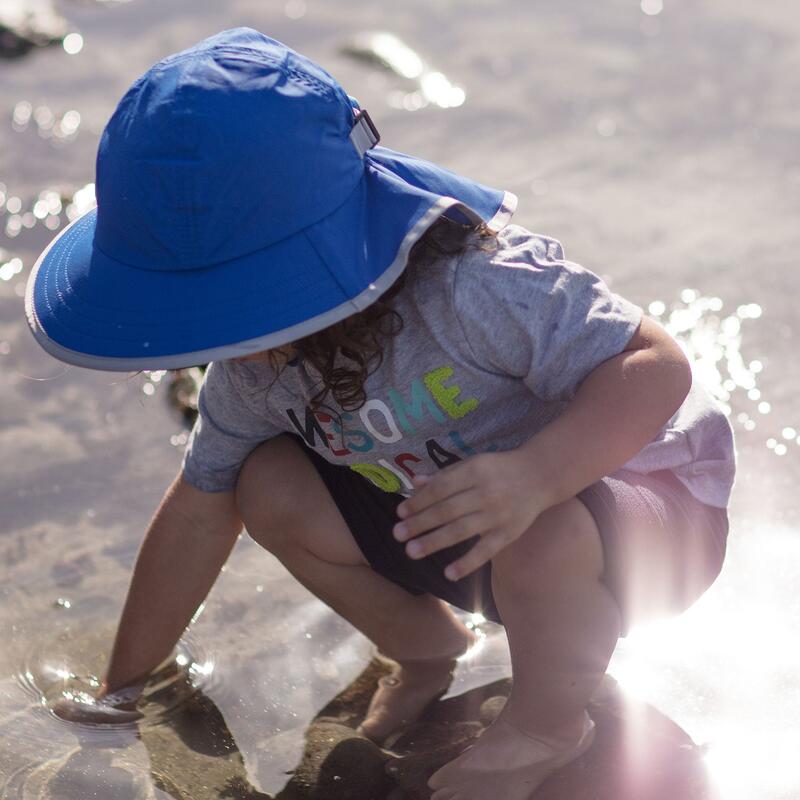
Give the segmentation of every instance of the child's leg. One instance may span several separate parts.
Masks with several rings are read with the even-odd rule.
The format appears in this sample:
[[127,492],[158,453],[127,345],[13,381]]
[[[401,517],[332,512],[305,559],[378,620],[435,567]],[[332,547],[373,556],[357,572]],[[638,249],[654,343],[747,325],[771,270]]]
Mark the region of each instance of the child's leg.
[[702,505],[672,473],[639,474],[620,469],[569,501],[547,509],[523,536],[492,559],[492,591],[507,630],[512,656],[513,690],[505,709],[474,746],[433,775],[430,784],[437,789],[431,800],[473,800],[497,794],[507,800],[526,800],[551,770],[580,752],[591,742],[591,721],[582,713],[613,651],[621,626],[679,612],[693,603],[714,581],[724,561],[727,516],[724,510]]
[[541,516],[527,534],[493,560],[493,593],[506,627],[514,671],[513,689],[504,715],[507,722],[532,735],[570,743],[580,734],[585,707],[603,676],[619,637],[620,621],[617,603],[600,579],[603,571],[603,550],[596,523],[586,507],[576,498],[549,509]]
[[527,799],[548,772],[529,765],[560,753],[570,753],[588,732],[585,708],[603,675],[620,633],[620,619],[616,602],[600,579],[603,569],[603,553],[599,532],[591,514],[579,500],[573,499],[547,510],[524,535],[492,559],[492,589],[507,631],[512,659],[513,689],[504,710],[473,747],[435,773],[428,784],[437,791],[432,800],[478,800],[486,796],[499,796],[507,800]]
[[[365,720],[365,732],[378,739],[418,713],[443,687],[453,666],[452,660],[467,649],[475,636],[463,625],[445,602],[428,594],[414,595],[375,572],[366,562],[324,484],[298,444],[287,437],[279,437],[259,446],[244,463],[237,485],[237,504],[248,533],[260,544],[275,554],[298,581],[372,640],[383,654],[400,662],[399,686],[390,692],[384,692],[381,707],[373,709],[372,719]],[[433,663],[415,665],[413,661],[430,659]]]

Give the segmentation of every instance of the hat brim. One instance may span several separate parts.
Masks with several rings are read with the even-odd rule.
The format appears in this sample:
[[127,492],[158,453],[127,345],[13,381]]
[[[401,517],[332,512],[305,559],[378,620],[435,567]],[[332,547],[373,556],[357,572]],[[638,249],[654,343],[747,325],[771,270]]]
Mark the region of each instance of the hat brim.
[[[140,269],[114,260],[100,250],[95,241],[97,209],[88,212],[65,229],[39,258],[28,281],[25,303],[29,326],[42,348],[63,362],[99,370],[122,371],[181,368],[277,347],[314,333],[368,307],[395,282],[406,266],[411,247],[441,214],[454,212],[498,230],[506,225],[516,207],[516,196],[467,181],[470,204],[438,192],[439,187],[427,172],[438,167],[380,147],[365,157],[365,175],[345,202],[334,212],[300,232],[244,257],[202,269],[169,271]],[[448,179],[459,177],[441,170],[441,187],[448,187]]]

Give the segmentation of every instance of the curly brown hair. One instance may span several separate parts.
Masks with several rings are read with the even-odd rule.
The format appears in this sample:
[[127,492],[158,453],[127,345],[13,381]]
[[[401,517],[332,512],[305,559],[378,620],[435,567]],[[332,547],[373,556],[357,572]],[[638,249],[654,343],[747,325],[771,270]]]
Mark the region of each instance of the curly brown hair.
[[[360,409],[366,401],[365,381],[382,363],[386,343],[403,329],[404,323],[399,313],[393,308],[392,301],[412,280],[415,269],[423,268],[443,256],[453,256],[471,247],[488,250],[483,244],[490,241],[496,247],[496,234],[485,223],[461,224],[442,215],[411,248],[408,258],[408,266],[395,283],[376,301],[364,310],[320,331],[292,343],[299,357],[320,375],[320,389],[308,402],[313,410],[319,409],[330,394],[343,410],[352,411]],[[286,365],[286,359],[271,350],[269,360],[277,376]]]

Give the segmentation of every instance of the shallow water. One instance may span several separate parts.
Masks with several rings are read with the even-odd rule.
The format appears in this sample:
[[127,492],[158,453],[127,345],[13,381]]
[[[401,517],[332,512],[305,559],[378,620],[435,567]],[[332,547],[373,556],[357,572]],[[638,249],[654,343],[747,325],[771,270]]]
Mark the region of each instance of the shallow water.
[[[21,293],[36,254],[60,226],[91,202],[94,156],[101,127],[128,83],[157,59],[226,26],[251,24],[321,61],[370,110],[386,145],[432,159],[520,195],[517,222],[563,239],[569,257],[595,270],[671,330],[695,358],[695,372],[730,410],[741,460],[732,505],[729,555],[720,579],[695,607],[675,620],[636,631],[619,646],[610,670],[631,693],[653,704],[706,748],[706,763],[722,799],[790,800],[799,796],[800,608],[794,589],[800,563],[796,487],[800,478],[800,372],[794,341],[798,326],[795,266],[800,242],[800,109],[800,17],[790,2],[691,5],[656,0],[564,3],[483,0],[336,4],[299,0],[284,3],[136,0],[129,3],[63,3],[59,8],[75,38],[0,64],[0,631],[0,798],[207,798],[277,793],[300,756],[307,722],[370,660],[371,644],[292,580],[274,558],[243,537],[175,662],[152,689],[141,725],[90,729],[58,720],[43,702],[65,692],[89,691],[102,669],[139,541],[149,518],[180,462],[185,424],[166,404],[163,378],[106,374],[68,367],[41,353],[24,326]],[[451,695],[509,673],[502,631],[485,623],[486,645],[460,668]],[[389,31],[410,49],[375,44],[374,31]]]

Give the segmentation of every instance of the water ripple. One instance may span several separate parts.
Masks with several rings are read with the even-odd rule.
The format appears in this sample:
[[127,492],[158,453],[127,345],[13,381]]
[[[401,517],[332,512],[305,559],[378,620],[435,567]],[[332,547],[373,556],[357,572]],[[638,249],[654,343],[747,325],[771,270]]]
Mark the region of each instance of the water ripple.
[[[101,685],[99,676],[71,666],[71,658],[45,649],[30,652],[22,667],[14,676],[16,684],[36,703],[45,709],[58,723],[94,732],[99,737],[94,740],[97,744],[107,743],[102,731],[138,730],[142,726],[155,726],[163,724],[189,704],[197,693],[214,687],[215,681],[215,658],[194,641],[190,635],[185,635],[170,658],[150,676],[136,705],[137,715],[111,708],[102,709],[102,722],[92,721],[90,716],[94,710],[101,708],[94,699]],[[29,735],[35,738],[42,734],[35,725]],[[79,720],[62,718],[74,714]]]

